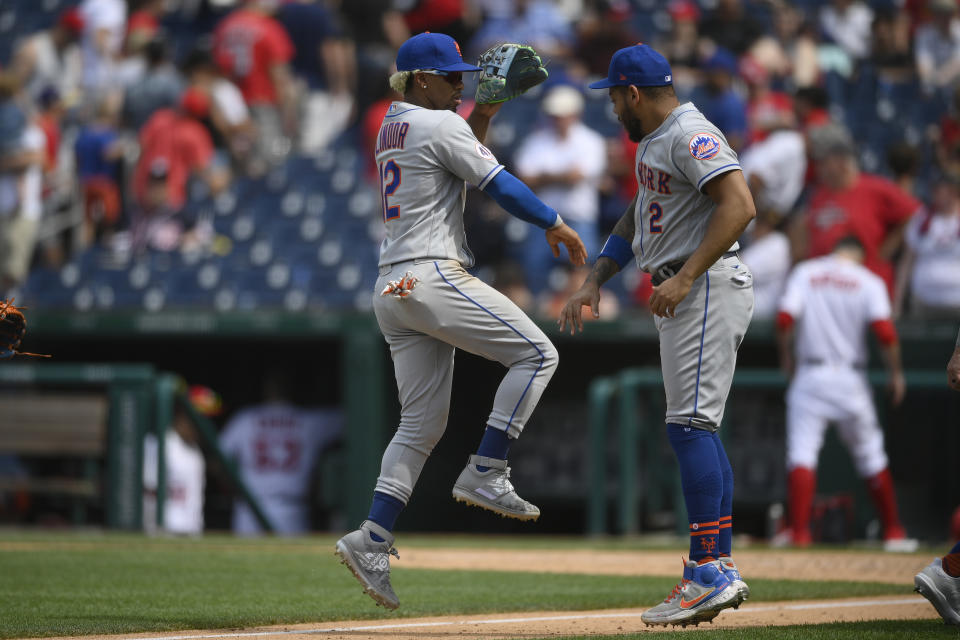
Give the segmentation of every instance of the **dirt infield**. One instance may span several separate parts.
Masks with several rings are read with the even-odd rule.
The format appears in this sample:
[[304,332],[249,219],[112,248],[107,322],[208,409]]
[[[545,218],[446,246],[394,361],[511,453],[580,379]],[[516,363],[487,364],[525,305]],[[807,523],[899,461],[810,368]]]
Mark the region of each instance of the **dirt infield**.
[[[424,640],[533,638],[573,635],[614,635],[659,630],[663,627],[646,627],[640,619],[643,608],[594,611],[552,611],[415,618],[390,617],[385,610],[383,619],[212,631],[198,631],[108,636],[84,636],[82,640],[148,639],[153,640],[212,640],[276,636],[287,640],[321,636],[345,640]],[[401,551],[401,559],[392,562],[395,568],[418,568],[472,570],[486,569],[612,575],[679,575],[679,555],[675,552],[598,551],[572,550],[559,551],[431,549],[413,548]],[[737,610],[726,610],[711,623],[700,624],[700,629],[790,625],[871,620],[935,619],[939,616],[924,598],[904,592],[898,595],[834,600],[745,603]],[[913,577],[929,559],[914,555],[830,552],[776,554],[742,551],[736,557],[745,578],[869,581],[911,586]],[[357,598],[365,598],[357,586]]]
[[[513,550],[477,549],[466,552],[462,549],[401,549],[401,559],[391,561],[394,568],[484,570],[592,574],[599,575],[635,575],[679,577],[682,569],[680,552],[670,551]],[[744,577],[801,580],[873,582],[912,585],[913,576],[929,563],[929,558],[913,555],[862,553],[835,551],[768,553],[770,552],[737,551],[735,558]]]

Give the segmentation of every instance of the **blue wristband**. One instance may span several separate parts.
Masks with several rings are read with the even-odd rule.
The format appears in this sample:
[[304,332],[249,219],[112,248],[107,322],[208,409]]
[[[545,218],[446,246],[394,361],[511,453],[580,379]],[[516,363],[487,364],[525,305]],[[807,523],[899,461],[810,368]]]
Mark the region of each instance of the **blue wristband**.
[[634,259],[634,254],[630,243],[619,235],[611,234],[608,238],[598,257],[607,257],[615,261],[618,266],[621,270]]

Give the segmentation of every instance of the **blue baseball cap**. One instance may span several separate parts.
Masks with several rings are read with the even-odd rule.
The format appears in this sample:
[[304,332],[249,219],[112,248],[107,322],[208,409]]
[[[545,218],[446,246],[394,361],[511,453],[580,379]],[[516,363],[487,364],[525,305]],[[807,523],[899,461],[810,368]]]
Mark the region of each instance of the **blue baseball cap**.
[[626,86],[649,87],[666,86],[672,84],[672,72],[669,64],[663,56],[648,45],[638,44],[618,50],[612,57],[610,64],[607,78],[590,84],[590,89],[601,89],[616,86]]
[[453,72],[458,71],[467,71],[472,72],[481,71],[480,67],[468,64],[463,61],[459,46],[453,38],[445,34],[425,32],[412,37],[400,46],[397,55],[396,63],[398,71],[433,70]]

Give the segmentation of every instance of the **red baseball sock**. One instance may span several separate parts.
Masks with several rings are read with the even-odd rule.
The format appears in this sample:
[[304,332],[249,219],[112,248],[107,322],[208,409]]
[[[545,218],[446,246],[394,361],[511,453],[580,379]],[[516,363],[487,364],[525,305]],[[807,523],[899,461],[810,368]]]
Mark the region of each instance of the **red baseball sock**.
[[960,577],[960,553],[950,553],[943,557],[941,562],[943,570],[949,575],[955,577]]
[[886,468],[866,480],[872,498],[882,523],[885,539],[902,538],[906,535],[899,520],[893,481],[889,469]]
[[816,485],[816,475],[813,469],[805,467],[795,467],[788,474],[789,519],[795,544],[808,544],[810,540],[809,524]]

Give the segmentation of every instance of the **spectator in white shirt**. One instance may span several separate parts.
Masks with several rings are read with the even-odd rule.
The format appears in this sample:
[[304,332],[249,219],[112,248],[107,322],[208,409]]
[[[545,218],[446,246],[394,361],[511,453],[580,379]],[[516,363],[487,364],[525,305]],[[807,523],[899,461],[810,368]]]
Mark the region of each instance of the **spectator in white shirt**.
[[46,137],[41,128],[34,123],[28,123],[20,138],[19,148],[0,157],[0,167],[7,169],[0,174],[0,294],[22,283],[27,277],[37,241],[42,210],[43,171],[46,145]]
[[914,216],[908,224],[905,235],[906,249],[898,267],[894,305],[895,316],[899,316],[905,309],[909,291],[909,310],[911,315],[926,318],[955,319],[960,316],[960,186],[954,179],[940,179],[934,188],[930,207],[920,215]]
[[820,25],[822,32],[848,54],[853,60],[857,61],[867,58],[871,52],[871,37],[873,17],[873,11],[869,6],[859,0],[833,0],[830,4],[823,7],[820,12]]
[[775,316],[791,265],[789,238],[778,228],[780,224],[791,213],[802,190],[807,163],[803,136],[794,126],[794,116],[790,109],[781,109],[776,120],[779,124],[765,139],[750,146],[741,156],[741,166],[756,203],[758,215],[748,228],[745,240],[746,247],[741,254],[743,262],[749,266],[754,274],[755,320],[770,320]]
[[84,28],[81,46],[83,62],[83,85],[85,90],[95,95],[105,90],[118,90],[118,80],[116,72],[124,38],[127,18],[127,6],[123,0],[84,0],[79,6]]
[[[516,166],[519,177],[545,202],[554,207],[566,223],[581,236],[590,256],[598,253],[599,184],[606,168],[607,157],[605,142],[602,136],[580,122],[585,100],[579,90],[567,85],[559,85],[550,90],[544,99],[542,108],[549,120],[549,125],[532,133],[521,145],[516,157]],[[546,290],[551,269],[559,263],[539,234],[529,233],[526,237],[523,260],[529,287],[535,295]]]
[[931,93],[936,90],[951,87],[960,74],[960,20],[957,16],[956,0],[929,0],[928,5],[932,19],[917,29],[914,42],[914,52],[917,70],[921,84],[926,92]]

